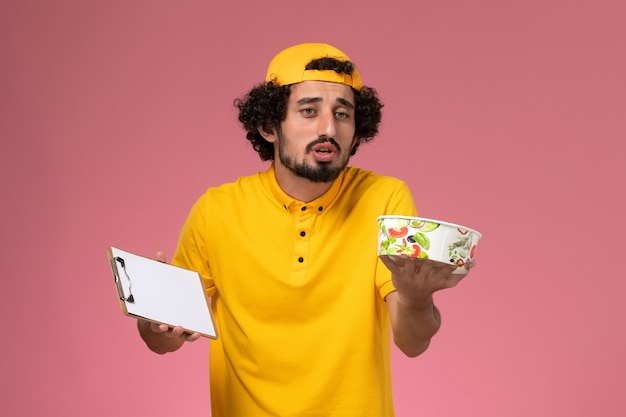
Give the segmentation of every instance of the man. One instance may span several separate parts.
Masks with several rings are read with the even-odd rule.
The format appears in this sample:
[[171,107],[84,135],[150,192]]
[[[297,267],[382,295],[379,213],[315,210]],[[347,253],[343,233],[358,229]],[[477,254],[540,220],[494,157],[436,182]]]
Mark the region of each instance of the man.
[[[361,143],[371,140],[378,132],[382,106],[374,89],[363,86],[358,70],[343,52],[327,44],[300,44],[280,52],[269,65],[265,82],[253,88],[244,98],[235,101],[249,140],[262,159],[272,161],[268,170],[209,190],[195,203],[182,230],[173,263],[199,272],[205,280],[219,336],[210,346],[210,376],[213,416],[376,416],[393,416],[390,368],[390,327],[396,346],[411,358],[425,351],[440,325],[439,313],[433,302],[433,292],[458,284],[461,276],[452,274],[454,268],[415,258],[377,257],[377,217],[384,214],[417,215],[411,193],[404,182],[347,165]],[[151,350],[160,353],[172,352],[200,336],[186,334],[179,328],[139,321],[140,334]]]

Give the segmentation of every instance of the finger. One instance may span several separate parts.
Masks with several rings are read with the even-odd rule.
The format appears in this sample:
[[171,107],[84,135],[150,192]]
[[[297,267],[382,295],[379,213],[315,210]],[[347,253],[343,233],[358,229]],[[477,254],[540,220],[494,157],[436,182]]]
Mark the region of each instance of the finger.
[[394,256],[382,255],[379,257],[385,266],[389,269],[393,271],[396,270],[402,266],[402,259],[397,259],[402,257],[397,256]]
[[434,270],[435,270],[434,265],[434,263],[429,260],[423,259],[419,263],[419,268],[416,269],[416,273],[425,277],[429,277]]
[[188,333],[186,333],[185,338],[185,340],[189,342],[193,342],[199,339],[202,336],[198,333],[195,332],[190,334]]
[[424,259],[415,258],[402,255],[381,255],[380,258],[383,263],[391,269],[391,267],[400,268],[404,268],[408,266],[415,267],[415,265]]
[[452,288],[456,286],[467,274],[451,274],[447,280],[446,281],[446,288]]
[[176,326],[172,328],[169,333],[169,336],[174,337],[178,337],[183,336],[183,335],[185,332],[182,326]]
[[420,259],[417,263],[419,265],[415,272],[415,276],[423,279],[432,280],[448,280],[453,277],[453,273],[456,269],[455,266],[431,260],[424,259]]
[[475,268],[476,264],[475,260],[472,259],[469,264],[469,265],[467,269],[469,270],[473,268]]
[[155,258],[157,261],[164,262],[164,263],[167,262],[166,255],[164,251],[158,251],[156,252],[156,256]]
[[170,327],[165,324],[160,324],[152,322],[151,321],[150,326],[151,330],[155,333],[164,333],[168,331]]
[[448,264],[441,262],[433,262],[433,271],[439,274],[447,276],[452,274],[457,268],[456,266]]

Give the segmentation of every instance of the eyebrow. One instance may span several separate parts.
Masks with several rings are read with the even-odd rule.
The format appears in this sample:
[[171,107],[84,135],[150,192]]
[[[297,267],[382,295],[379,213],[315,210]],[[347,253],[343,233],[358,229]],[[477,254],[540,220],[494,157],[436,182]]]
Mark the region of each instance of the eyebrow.
[[[304,97],[296,101],[296,104],[300,105],[303,104],[313,103],[322,101],[322,97]],[[354,105],[349,101],[343,98],[340,97],[336,99],[336,101],[345,106],[351,109],[354,109]]]

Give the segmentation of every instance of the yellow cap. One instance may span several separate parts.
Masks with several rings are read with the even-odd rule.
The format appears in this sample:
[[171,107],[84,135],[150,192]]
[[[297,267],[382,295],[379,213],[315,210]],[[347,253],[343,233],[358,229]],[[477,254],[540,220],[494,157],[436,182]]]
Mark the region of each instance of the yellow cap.
[[350,61],[350,58],[340,50],[330,45],[321,43],[304,43],[287,48],[276,55],[272,60],[269,65],[266,77],[266,82],[272,81],[278,86],[294,84],[309,80],[310,81],[323,81],[339,83],[347,85],[358,91],[362,88],[362,81],[358,71],[355,67],[352,74],[341,74],[331,70],[306,70],[305,68],[311,61],[315,59],[328,57],[337,59],[340,61]]

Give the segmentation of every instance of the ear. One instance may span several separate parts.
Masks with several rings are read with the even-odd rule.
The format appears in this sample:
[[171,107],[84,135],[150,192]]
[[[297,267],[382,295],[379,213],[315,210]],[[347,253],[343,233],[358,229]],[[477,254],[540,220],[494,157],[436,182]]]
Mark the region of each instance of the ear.
[[273,143],[277,141],[277,136],[276,129],[272,128],[270,132],[269,132],[265,130],[261,127],[259,127],[258,130],[259,134],[267,141],[271,143]]
[[352,142],[350,150],[350,156],[354,156],[356,153],[358,146],[359,148],[360,143],[360,139],[359,139],[355,137]]

